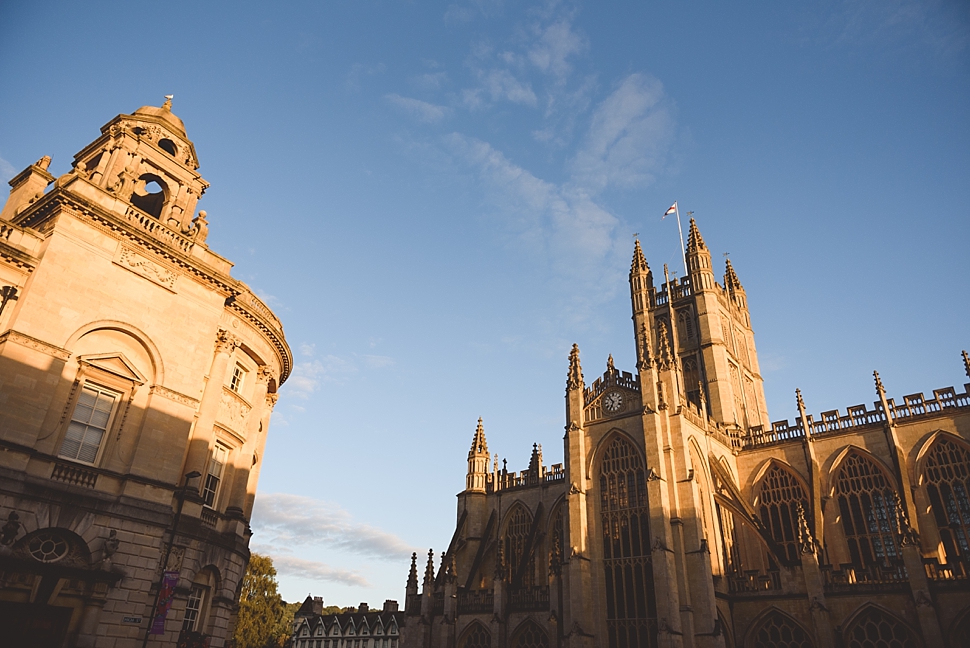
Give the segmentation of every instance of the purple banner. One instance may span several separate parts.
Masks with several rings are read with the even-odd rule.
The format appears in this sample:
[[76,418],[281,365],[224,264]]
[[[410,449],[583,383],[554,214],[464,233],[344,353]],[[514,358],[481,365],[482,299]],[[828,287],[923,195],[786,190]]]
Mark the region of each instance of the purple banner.
[[175,571],[166,571],[163,576],[161,590],[159,594],[158,603],[152,625],[150,631],[150,635],[160,635],[165,633],[165,622],[173,600],[179,576],[179,572]]

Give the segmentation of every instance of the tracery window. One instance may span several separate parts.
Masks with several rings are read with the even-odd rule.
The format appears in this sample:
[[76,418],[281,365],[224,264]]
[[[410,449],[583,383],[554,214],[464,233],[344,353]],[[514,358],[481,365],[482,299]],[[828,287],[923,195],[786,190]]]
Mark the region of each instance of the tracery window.
[[870,608],[859,615],[845,632],[846,639],[845,644],[847,648],[919,648],[911,631],[899,620],[874,608]]
[[682,362],[683,366],[684,388],[686,392],[687,400],[699,407],[700,405],[700,376],[698,368],[698,364],[696,356],[690,356],[684,358]]
[[965,562],[970,560],[970,452],[965,447],[945,438],[940,438],[926,456],[924,473],[927,484],[927,490],[947,558],[947,562],[951,562],[951,557]]
[[863,567],[882,565],[886,566],[899,560],[900,555],[895,536],[894,489],[881,469],[869,458],[857,452],[852,452],[844,460],[836,479],[835,494],[838,499],[844,532],[853,564]]
[[737,533],[734,515],[731,510],[716,502],[715,507],[721,536],[722,558],[726,573],[730,576],[741,576],[743,572],[739,548],[736,537]]
[[558,571],[564,559],[564,518],[563,516],[564,504],[560,504],[556,509],[551,528],[550,551],[550,565]]
[[764,618],[756,631],[752,634],[753,648],[813,648],[813,643],[805,630],[792,619],[781,613],[775,612]]
[[547,633],[535,623],[531,621],[527,621],[523,627],[517,632],[515,638],[512,643],[512,648],[548,648],[549,642]]
[[797,479],[789,470],[773,463],[766,472],[762,481],[759,499],[759,512],[762,523],[769,531],[773,539],[783,550],[788,559],[795,563],[799,560],[797,507],[800,502],[807,516],[809,510],[807,494]]
[[600,473],[601,507],[606,594],[608,640],[610,648],[650,646],[653,640],[648,621],[655,616],[652,586],[652,571],[650,559],[649,520],[645,466],[641,454],[630,442],[617,436],[609,445],[603,456]]
[[463,637],[459,645],[460,648],[491,648],[491,637],[489,631],[484,628],[480,623],[473,623],[465,632]]
[[[532,517],[523,506],[517,505],[513,510],[506,528],[504,553],[507,565],[507,580],[514,585],[528,588],[534,586],[534,555],[524,556],[532,521]],[[513,582],[519,570],[523,567],[520,583]],[[523,560],[529,561],[523,566]]]

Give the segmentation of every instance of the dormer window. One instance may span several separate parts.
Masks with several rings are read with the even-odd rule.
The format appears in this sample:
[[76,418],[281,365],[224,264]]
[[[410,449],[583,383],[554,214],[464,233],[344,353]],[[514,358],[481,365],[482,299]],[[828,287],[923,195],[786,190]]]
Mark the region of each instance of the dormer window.
[[165,138],[167,139],[161,139],[158,143],[159,147],[174,157],[177,153],[177,148],[172,140]]
[[240,393],[242,389],[245,379],[246,371],[240,364],[235,364],[229,386],[233,392]]

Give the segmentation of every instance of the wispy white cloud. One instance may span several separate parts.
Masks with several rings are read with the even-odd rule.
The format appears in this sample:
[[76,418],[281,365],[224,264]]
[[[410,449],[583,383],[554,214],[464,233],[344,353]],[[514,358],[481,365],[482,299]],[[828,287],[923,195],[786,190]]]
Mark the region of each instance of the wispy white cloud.
[[416,99],[407,97],[392,93],[385,95],[385,99],[402,110],[421,121],[427,123],[433,123],[439,121],[446,116],[449,108],[433,104]]
[[361,63],[356,63],[351,66],[346,77],[346,82],[347,88],[353,91],[359,90],[361,86],[361,82],[363,78],[382,74],[386,69],[385,63],[380,63],[368,65]]
[[300,558],[273,546],[253,544],[252,548],[255,552],[270,556],[277,573],[281,575],[340,583],[347,585],[370,587],[370,583],[359,572],[337,568],[322,562]]
[[631,74],[622,81],[618,88],[595,109],[585,140],[572,163],[573,182],[594,192],[613,186],[628,188],[647,185],[653,182],[655,174],[661,170],[667,158],[674,135],[674,122],[669,102],[665,97],[662,85],[658,80],[643,74]]
[[297,362],[287,382],[286,394],[305,399],[315,392],[321,383],[342,383],[358,371],[356,365],[348,359],[333,355],[328,355],[318,359],[310,359],[305,361]]
[[473,109],[481,107],[484,103],[483,96],[487,95],[492,102],[505,101],[530,106],[536,106],[538,102],[537,96],[529,83],[520,81],[509,70],[493,69],[479,73],[481,86],[471,89],[466,89],[462,94],[463,100],[466,106]]
[[588,43],[585,38],[573,30],[569,20],[562,18],[547,26],[537,28],[538,38],[527,54],[532,64],[543,72],[550,73],[560,78],[564,77],[571,72],[572,67],[568,60],[572,56],[583,53],[588,48]]
[[393,366],[395,364],[395,360],[391,357],[382,355],[363,355],[362,358],[367,366],[373,368],[385,368]]
[[448,78],[447,73],[443,71],[426,73],[415,76],[411,78],[411,83],[420,89],[425,90],[438,90],[447,82]]
[[412,548],[395,535],[373,526],[355,521],[349,513],[334,503],[297,495],[278,493],[261,493],[256,496],[252,519],[253,530],[270,537],[269,545],[290,547],[295,546],[322,545],[369,557],[390,560],[399,560],[410,555]]
[[16,175],[16,170],[14,166],[6,160],[0,157],[0,181],[5,183]]

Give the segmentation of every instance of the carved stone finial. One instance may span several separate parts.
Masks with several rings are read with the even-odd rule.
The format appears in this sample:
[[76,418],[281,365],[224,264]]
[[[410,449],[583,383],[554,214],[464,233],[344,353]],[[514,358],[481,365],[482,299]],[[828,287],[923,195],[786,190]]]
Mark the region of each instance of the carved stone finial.
[[873,373],[877,394],[881,396],[885,394],[885,390],[877,370],[873,372]]
[[731,291],[741,290],[743,288],[733,267],[729,258],[726,258],[726,266],[724,278],[725,286]]
[[192,230],[194,233],[194,240],[198,243],[204,243],[207,238],[208,233],[207,212],[203,210],[200,210],[192,222]]
[[609,354],[608,359],[607,366],[607,372],[611,374],[617,371],[616,370],[612,354]]
[[165,95],[165,101],[161,107],[165,110],[171,111],[172,105],[172,100],[175,96],[170,94],[171,95]]
[[50,156],[45,155],[36,162],[34,166],[36,166],[43,170],[47,171],[52,160]]
[[434,566],[434,554],[433,549],[429,549],[428,554],[428,561],[426,567],[424,578],[424,585],[427,591],[434,580],[434,575],[435,571]]
[[688,242],[686,247],[688,253],[697,252],[701,250],[705,250],[706,246],[697,226],[694,218],[690,218],[689,223],[689,233]]
[[[484,433],[483,420],[481,416],[478,420],[477,426],[469,454],[469,459],[473,456],[483,454],[487,457],[489,454],[486,438]],[[487,467],[487,460],[486,462],[486,469]]]
[[580,361],[580,354],[578,345],[574,343],[569,356],[569,369],[567,379],[567,390],[573,390],[581,388],[584,384],[584,379],[581,368]]
[[965,372],[970,379],[970,356],[966,350],[962,350],[962,356],[964,363]]
[[796,510],[798,527],[800,551],[804,554],[810,554],[815,552],[816,544],[808,524],[804,507],[800,501],[796,503]]
[[650,269],[647,263],[638,238],[635,241],[635,246],[632,263],[631,264],[631,275],[635,273],[644,271],[649,274],[650,273]]
[[418,586],[417,565],[416,566],[417,556],[416,552],[413,552],[412,555],[410,568],[407,583],[407,589],[416,591]]

